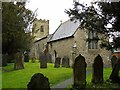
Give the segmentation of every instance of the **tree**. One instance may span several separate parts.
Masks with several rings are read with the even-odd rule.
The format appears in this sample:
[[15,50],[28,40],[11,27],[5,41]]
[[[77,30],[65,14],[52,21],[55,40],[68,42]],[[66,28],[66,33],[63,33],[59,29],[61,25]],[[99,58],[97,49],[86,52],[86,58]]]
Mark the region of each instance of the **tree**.
[[32,43],[33,37],[31,35],[29,27],[31,27],[32,23],[33,22],[35,17],[34,18],[34,13],[31,11],[25,8],[25,3],[16,3],[16,4],[12,2],[3,2],[2,5],[2,54],[6,54],[6,52],[9,56],[13,56],[12,60],[16,58],[14,57],[18,51],[22,52],[26,50],[30,50],[29,49],[31,45],[31,41]]
[[[71,20],[78,19],[81,23],[81,27],[84,28],[85,28],[92,31],[96,31],[96,32],[104,34],[105,38],[106,36],[113,37],[113,41],[112,43],[108,42],[103,42],[101,45],[101,47],[107,47],[108,51],[110,49],[120,48],[120,2],[114,2],[108,1],[110,2],[95,2],[93,3],[89,6],[82,4],[81,4],[78,2],[74,2],[74,7],[75,8],[71,9],[65,11],[69,16],[71,19]],[[118,73],[120,69],[120,61],[118,58],[118,61],[116,63],[110,76],[110,78],[112,81],[113,82],[119,82],[120,78],[119,79]],[[117,34],[119,35],[116,35]]]
[[103,43],[102,46],[106,46],[108,48],[106,49],[118,48],[120,47],[118,39],[120,36],[119,34],[116,38],[116,34],[112,33],[115,32],[120,32],[120,2],[95,2],[93,3],[89,6],[82,4],[81,4],[78,2],[74,2],[74,7],[75,8],[71,9],[65,11],[69,16],[71,19],[71,20],[75,19],[79,19],[79,20],[81,23],[81,27],[84,28],[88,29],[89,30],[96,31],[105,35],[106,36],[113,37],[113,41],[117,41],[112,43],[106,42],[108,43]]

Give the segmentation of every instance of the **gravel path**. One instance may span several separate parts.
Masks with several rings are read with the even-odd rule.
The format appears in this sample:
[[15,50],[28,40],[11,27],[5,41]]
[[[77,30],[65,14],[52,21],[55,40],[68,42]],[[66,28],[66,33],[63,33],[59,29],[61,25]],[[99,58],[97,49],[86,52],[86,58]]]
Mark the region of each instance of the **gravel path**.
[[[51,90],[58,90],[59,87],[60,90],[64,90],[64,88],[65,88],[71,84],[73,83],[73,78],[69,78],[71,79],[67,79],[67,80],[56,85],[51,87]],[[87,71],[86,74],[89,74],[90,72],[91,71]]]

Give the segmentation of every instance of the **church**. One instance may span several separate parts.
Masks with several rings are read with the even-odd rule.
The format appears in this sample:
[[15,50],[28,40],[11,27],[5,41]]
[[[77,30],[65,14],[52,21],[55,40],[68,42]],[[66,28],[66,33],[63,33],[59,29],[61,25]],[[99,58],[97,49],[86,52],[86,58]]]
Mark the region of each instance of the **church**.
[[35,21],[33,27],[34,25],[34,36],[36,36],[34,43],[31,49],[30,56],[33,56],[38,59],[39,57],[39,53],[43,51],[46,47],[48,51],[48,52],[51,56],[51,59],[54,64],[55,60],[55,57],[58,57],[63,58],[65,56],[69,58],[70,62],[70,66],[72,66],[74,62],[76,56],[80,54],[85,57],[86,62],[90,67],[93,63],[95,58],[99,53],[103,59],[103,62],[105,66],[106,66],[110,65],[111,51],[109,51],[103,48],[100,48],[101,40],[99,40],[97,39],[102,38],[102,35],[95,32],[84,29],[81,28],[79,20],[72,20],[74,21],[69,20],[65,21],[66,22],[61,23],[52,35],[49,34],[49,20],[42,20],[40,19]]

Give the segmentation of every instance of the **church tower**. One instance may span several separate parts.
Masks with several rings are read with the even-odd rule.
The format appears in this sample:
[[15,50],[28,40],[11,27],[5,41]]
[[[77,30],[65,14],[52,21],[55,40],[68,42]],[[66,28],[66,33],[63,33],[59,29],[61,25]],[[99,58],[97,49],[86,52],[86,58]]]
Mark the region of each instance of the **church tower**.
[[32,33],[34,37],[35,35],[35,40],[38,40],[43,38],[49,35],[49,20],[41,20],[43,19],[38,20],[36,19],[33,24],[33,32]]

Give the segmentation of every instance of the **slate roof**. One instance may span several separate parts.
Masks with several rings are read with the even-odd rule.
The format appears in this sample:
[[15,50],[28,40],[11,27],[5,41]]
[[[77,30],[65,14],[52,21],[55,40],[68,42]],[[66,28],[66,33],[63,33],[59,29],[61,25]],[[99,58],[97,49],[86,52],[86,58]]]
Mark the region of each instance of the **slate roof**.
[[74,21],[68,20],[67,21],[61,24],[60,25],[53,34],[49,42],[50,42],[62,39],[67,38],[73,36],[80,24],[79,20]]

